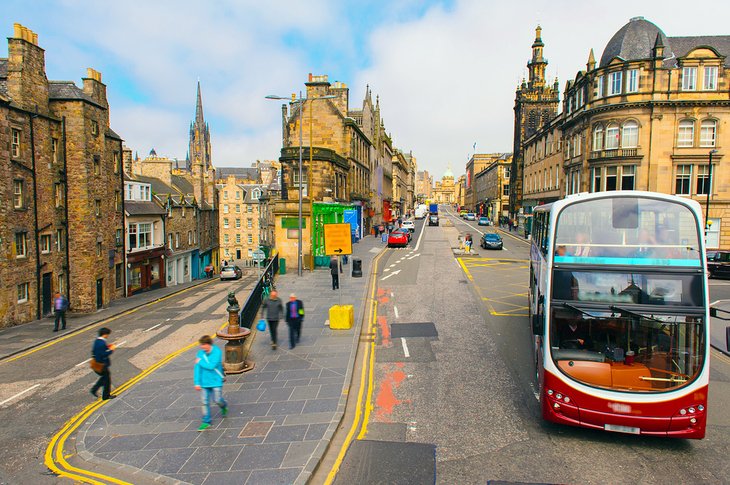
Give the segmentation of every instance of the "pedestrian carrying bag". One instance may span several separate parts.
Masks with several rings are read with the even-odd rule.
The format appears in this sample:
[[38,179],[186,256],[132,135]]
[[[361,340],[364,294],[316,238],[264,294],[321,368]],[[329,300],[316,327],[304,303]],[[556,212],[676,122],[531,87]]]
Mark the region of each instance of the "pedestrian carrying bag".
[[96,361],[96,360],[93,356],[90,360],[90,368],[96,373],[100,375],[104,372],[105,364]]

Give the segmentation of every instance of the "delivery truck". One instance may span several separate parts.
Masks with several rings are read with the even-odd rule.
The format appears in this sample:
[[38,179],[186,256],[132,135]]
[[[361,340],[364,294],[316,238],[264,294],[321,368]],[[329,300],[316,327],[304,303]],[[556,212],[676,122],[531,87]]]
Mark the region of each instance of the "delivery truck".
[[430,203],[432,204],[429,204],[429,213],[435,215],[439,214],[438,213],[438,204],[434,203]]

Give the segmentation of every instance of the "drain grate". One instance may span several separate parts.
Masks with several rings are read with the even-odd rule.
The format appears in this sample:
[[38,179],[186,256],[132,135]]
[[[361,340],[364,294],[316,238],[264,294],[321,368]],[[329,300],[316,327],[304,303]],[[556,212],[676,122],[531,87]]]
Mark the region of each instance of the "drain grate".
[[408,337],[438,337],[438,333],[433,322],[425,322],[423,323],[401,323],[391,324],[391,335],[393,338]]

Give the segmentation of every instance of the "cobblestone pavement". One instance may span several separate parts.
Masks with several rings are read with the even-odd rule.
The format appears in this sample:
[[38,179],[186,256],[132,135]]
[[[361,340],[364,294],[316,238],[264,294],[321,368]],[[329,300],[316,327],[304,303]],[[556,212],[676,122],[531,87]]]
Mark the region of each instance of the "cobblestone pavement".
[[[228,377],[223,390],[229,405],[229,415],[222,420],[219,411],[213,411],[213,427],[201,433],[195,431],[200,423],[199,397],[192,384],[192,369],[195,350],[184,353],[105,406],[80,429],[77,435],[77,449],[80,457],[96,464],[115,467],[120,477],[137,483],[154,480],[165,483],[181,482],[199,484],[304,483],[319,462],[344,412],[359,335],[371,261],[383,249],[380,240],[368,236],[354,246],[354,256],[363,260],[363,278],[354,278],[350,276],[351,264],[343,265],[339,292],[332,291],[329,269],[305,273],[301,278],[293,274],[279,276],[276,283],[283,301],[293,292],[304,302],[306,313],[300,344],[288,351],[288,328],[283,321],[279,327],[279,349],[271,350],[268,333],[255,333],[249,359],[255,362],[255,368],[248,373]],[[341,303],[355,305],[355,326],[349,330],[331,330],[327,327],[329,306]]]

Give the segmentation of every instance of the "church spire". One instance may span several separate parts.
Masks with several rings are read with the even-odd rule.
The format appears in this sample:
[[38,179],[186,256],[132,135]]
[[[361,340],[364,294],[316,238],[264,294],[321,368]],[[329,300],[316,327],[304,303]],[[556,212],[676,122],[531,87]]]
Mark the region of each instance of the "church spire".
[[204,122],[203,111],[201,91],[200,82],[198,79],[197,88],[197,100],[196,104],[195,123],[198,124],[198,123],[203,124]]
[[206,171],[211,168],[212,164],[211,159],[210,136],[208,124],[204,121],[200,80],[197,84],[197,94],[195,114],[195,118],[191,125],[190,130],[189,149],[188,151],[189,157],[186,164],[188,171],[194,172],[197,166],[201,171]]
[[545,85],[545,69],[548,62],[543,56],[543,52],[544,44],[541,38],[542,27],[538,25],[535,30],[536,36],[532,46],[532,57],[527,66],[529,70],[529,85],[532,87],[539,87]]

